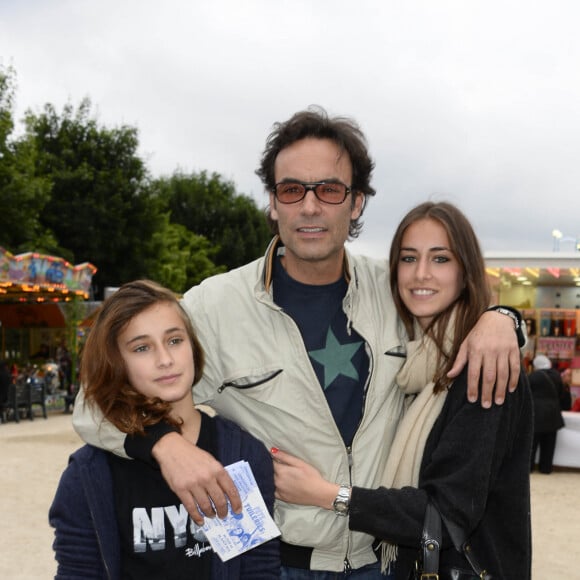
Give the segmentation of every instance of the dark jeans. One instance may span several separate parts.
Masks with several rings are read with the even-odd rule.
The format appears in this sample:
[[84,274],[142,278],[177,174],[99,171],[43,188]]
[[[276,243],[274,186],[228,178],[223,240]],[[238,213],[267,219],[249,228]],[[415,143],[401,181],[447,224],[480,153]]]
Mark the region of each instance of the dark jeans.
[[338,572],[332,572],[311,570],[282,566],[281,571],[281,580],[337,580],[341,579],[356,580],[395,580],[394,572],[390,574],[386,575],[381,574],[379,562],[354,570],[348,573]]

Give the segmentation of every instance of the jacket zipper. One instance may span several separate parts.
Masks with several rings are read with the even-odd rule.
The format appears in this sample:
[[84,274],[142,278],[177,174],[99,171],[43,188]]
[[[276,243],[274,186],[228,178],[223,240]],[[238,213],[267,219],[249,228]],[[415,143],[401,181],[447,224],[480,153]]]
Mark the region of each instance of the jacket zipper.
[[[355,432],[355,438],[365,413],[366,401],[367,390],[370,386],[372,373],[373,361],[372,353],[369,353],[369,372],[367,381],[364,392],[363,401],[363,410],[359,423]],[[347,535],[347,548],[343,564],[343,569],[345,574],[349,574],[353,571],[348,556],[350,549],[350,532]],[[349,472],[349,485],[352,485],[352,467],[353,463],[352,456],[352,446],[345,446],[346,453]],[[349,293],[347,289],[347,294],[345,298],[348,298],[348,313],[343,309],[347,318],[347,327],[351,328],[352,324],[350,314],[351,309]],[[272,307],[272,305],[276,308],[294,324],[295,328],[300,332],[296,323],[292,318],[284,312],[284,310],[274,303],[263,302]],[[247,388],[261,384],[272,378],[282,372],[282,369],[276,371],[269,377],[257,383],[249,384],[239,388]],[[221,393],[226,387],[237,385],[234,381],[222,384],[217,390]],[[354,275],[355,277],[355,283],[358,290],[358,277],[355,269]],[[361,335],[366,345],[369,345],[365,338]]]
[[[111,572],[107,561],[105,557],[105,553],[103,547],[101,536],[99,532],[95,526],[95,533],[99,547],[99,550],[101,555],[101,559],[106,576],[106,578],[111,579]],[[89,511],[91,515],[93,522],[97,521],[95,518],[92,506],[89,505]],[[88,497],[88,493],[85,490],[85,492]]]
[[263,384],[271,380],[283,372],[283,369],[279,369],[261,376],[252,381],[242,382],[242,380],[236,380],[228,381],[224,383],[217,389],[218,393],[222,393],[227,387],[233,387],[242,390],[255,387]]
[[[369,370],[367,380],[364,389],[363,398],[362,413],[353,438],[353,442],[350,446],[346,446],[349,475],[349,483],[352,488],[352,468],[353,464],[352,447],[356,438],[358,431],[363,420],[366,408],[366,403],[368,391],[371,386],[371,381],[374,368],[374,359],[368,343],[363,335],[360,335],[363,339],[367,347],[369,362]],[[344,574],[350,574],[352,571],[352,567],[348,558],[350,547],[350,534],[347,535],[347,550],[344,561]]]
[[[352,567],[348,558],[348,556],[350,549],[350,533],[347,533],[347,547],[346,554],[344,559],[344,563],[343,570],[344,574],[350,574],[352,570]],[[347,457],[349,474],[349,484],[352,488],[352,473],[351,473],[353,461],[352,460],[352,446],[346,446]]]

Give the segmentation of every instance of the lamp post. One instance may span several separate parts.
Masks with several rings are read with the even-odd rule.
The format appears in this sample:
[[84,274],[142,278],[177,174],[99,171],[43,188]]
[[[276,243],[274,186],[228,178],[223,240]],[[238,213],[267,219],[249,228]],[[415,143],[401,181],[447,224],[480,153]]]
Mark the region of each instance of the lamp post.
[[552,236],[554,241],[553,246],[553,251],[560,251],[560,242],[573,242],[575,250],[580,252],[580,234],[575,237],[571,236],[565,236],[560,230],[554,229],[552,232]]
[[553,249],[553,251],[559,251],[560,247],[560,240],[562,239],[563,235],[561,231],[555,228],[552,232],[552,236],[554,240]]

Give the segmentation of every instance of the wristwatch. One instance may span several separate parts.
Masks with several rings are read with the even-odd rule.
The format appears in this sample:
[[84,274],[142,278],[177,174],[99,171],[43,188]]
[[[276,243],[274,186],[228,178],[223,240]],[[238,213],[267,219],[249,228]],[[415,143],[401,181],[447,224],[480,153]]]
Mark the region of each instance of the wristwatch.
[[334,514],[341,516],[345,516],[348,515],[349,511],[351,492],[351,487],[345,484],[341,484],[337,495],[333,503]]
[[527,327],[520,314],[519,311],[514,308],[503,306],[492,306],[485,311],[494,311],[510,317],[514,322],[519,347],[523,348],[527,341]]

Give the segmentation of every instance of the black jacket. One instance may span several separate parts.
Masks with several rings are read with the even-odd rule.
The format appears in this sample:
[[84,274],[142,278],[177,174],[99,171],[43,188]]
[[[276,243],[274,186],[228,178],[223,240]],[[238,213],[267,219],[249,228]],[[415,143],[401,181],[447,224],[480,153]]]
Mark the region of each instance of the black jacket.
[[[62,476],[49,513],[50,524],[55,528],[55,538],[53,546],[58,564],[56,579],[77,580],[95,579],[121,580],[120,575],[121,556],[113,496],[113,483],[106,452],[90,445],[84,445],[72,455],[68,466]],[[274,496],[273,467],[270,455],[263,445],[236,425],[218,416],[210,420],[215,422],[217,432],[218,458],[225,465],[243,459],[249,462],[269,510],[273,510]],[[274,539],[223,564],[217,555],[212,556],[212,580],[274,580],[279,578],[280,561],[279,554],[279,539]]]
[[[494,578],[509,580],[528,580],[531,575],[531,535],[529,469],[532,437],[532,402],[526,376],[521,374],[517,390],[507,396],[504,405],[483,409],[479,402],[472,404],[466,400],[466,369],[451,386],[442,411],[427,440],[421,468],[418,488],[368,490],[355,487],[352,492],[350,512],[350,527],[399,544],[396,572],[397,578],[406,579],[418,555],[427,500],[432,499],[444,517],[461,527],[471,542],[480,562]],[[463,555],[454,549],[450,539],[444,530],[440,566],[452,565],[469,570]]]

